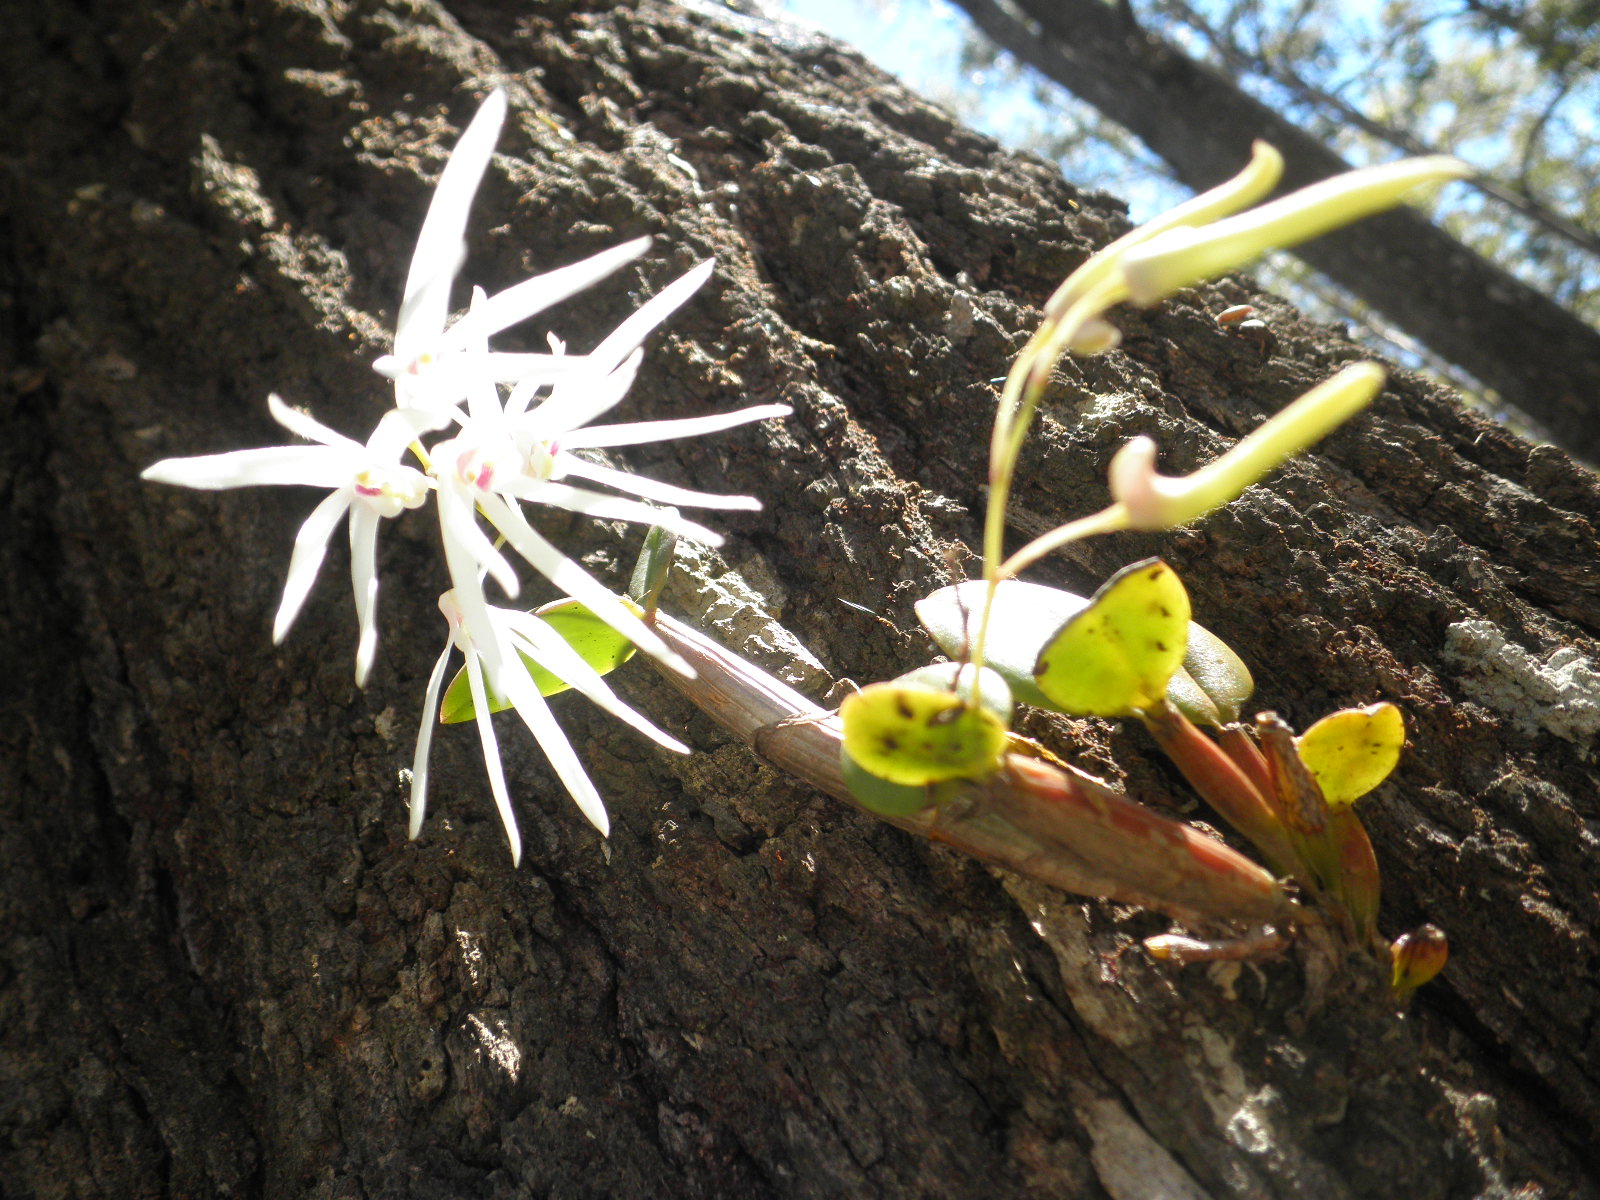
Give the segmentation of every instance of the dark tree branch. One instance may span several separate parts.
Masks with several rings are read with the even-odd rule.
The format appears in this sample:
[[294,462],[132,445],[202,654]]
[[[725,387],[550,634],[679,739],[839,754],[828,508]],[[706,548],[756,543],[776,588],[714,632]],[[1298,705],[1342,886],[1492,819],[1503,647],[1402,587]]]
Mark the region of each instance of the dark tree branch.
[[[1444,152],[1405,130],[1373,119],[1349,103],[1306,80],[1286,61],[1272,59],[1257,51],[1247,50],[1204,19],[1191,5],[1179,2],[1172,5],[1182,22],[1201,33],[1229,68],[1241,74],[1248,72],[1273,81],[1290,90],[1300,101],[1331,115],[1343,126],[1357,129],[1408,155],[1430,155]],[[1543,128],[1571,86],[1565,80],[1555,91],[1534,126],[1536,134],[1528,140],[1514,184],[1480,172],[1464,182],[1517,212],[1548,233],[1589,254],[1600,256],[1600,238],[1538,200],[1531,192],[1529,171]]]
[[[1560,443],[1590,460],[1600,460],[1600,432],[1595,397],[1600,396],[1600,334],[1546,297],[1468,249],[1415,212],[1400,210],[1297,249],[1295,253],[1540,424]],[[959,0],[978,28],[998,44],[1079,96],[1140,138],[1186,186],[1200,190],[1223,180],[1248,158],[1251,142],[1263,138],[1285,154],[1284,188],[1302,186],[1349,168],[1320,142],[1238,89],[1233,83],[1153,36],[1133,30],[1100,0]]]

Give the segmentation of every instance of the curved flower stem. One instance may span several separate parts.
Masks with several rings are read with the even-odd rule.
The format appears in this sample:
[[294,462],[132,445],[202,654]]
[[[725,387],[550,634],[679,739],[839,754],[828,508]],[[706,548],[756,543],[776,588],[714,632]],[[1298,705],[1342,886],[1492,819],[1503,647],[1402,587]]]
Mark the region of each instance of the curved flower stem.
[[1047,554],[1069,543],[1095,535],[1121,531],[1130,528],[1126,507],[1118,503],[1084,517],[1078,518],[1034,539],[1012,555],[1000,565],[998,572],[1000,579],[1012,578]]
[[[1062,283],[1045,306],[1045,320],[1021,352],[1006,379],[991,438],[988,499],[983,546],[984,577],[990,586],[972,650],[972,661],[981,666],[995,585],[1021,568],[1002,565],[1005,513],[1020,451],[1053,367],[1067,354],[1092,355],[1114,348],[1120,336],[1101,316],[1109,309],[1129,298],[1129,287],[1121,265],[1131,251],[1163,233],[1185,226],[1203,226],[1244,209],[1269,193],[1281,178],[1283,158],[1272,146],[1256,141],[1249,164],[1234,177],[1120,237],[1090,257]],[[1052,544],[1052,548],[1075,538],[1126,526],[1083,527],[1079,533]]]
[[[1017,570],[1002,562],[1006,513],[1019,455],[1053,368],[1067,352],[1096,353],[1115,344],[1116,332],[1100,320],[1099,313],[1126,297],[1126,289],[1115,274],[1104,275],[1086,289],[1058,316],[1047,307],[1046,320],[1021,352],[1006,379],[991,438],[988,505],[986,509],[983,553],[984,577],[989,586],[971,653],[973,663],[982,666],[995,590],[1001,579],[1014,575]],[[1056,295],[1060,296],[1079,278],[1075,273]],[[1103,530],[1086,528],[1080,536]]]
[[1244,265],[1273,247],[1290,246],[1394,205],[1416,186],[1458,178],[1468,170],[1461,162],[1443,157],[1408,160],[1346,173],[1249,210],[1278,184],[1284,163],[1274,148],[1257,142],[1250,163],[1232,179],[1132,231],[1095,253],[1067,278],[1045,306],[1045,319],[1009,371],[997,410],[990,449],[988,502],[983,543],[984,578],[990,585],[970,657],[981,666],[996,584],[1059,546],[1089,535],[1123,529],[1158,530],[1181,526],[1232,500],[1248,485],[1331,430],[1365,405],[1383,384],[1381,368],[1360,363],[1309,394],[1209,466],[1187,477],[1168,479],[1154,473],[1155,445],[1143,437],[1130,443],[1113,459],[1110,482],[1115,503],[1101,512],[1070,523],[1038,539],[1002,563],[1005,515],[1020,451],[1052,369],[1065,354],[1092,355],[1115,347],[1120,336],[1103,315],[1124,300],[1146,307],[1184,287]]

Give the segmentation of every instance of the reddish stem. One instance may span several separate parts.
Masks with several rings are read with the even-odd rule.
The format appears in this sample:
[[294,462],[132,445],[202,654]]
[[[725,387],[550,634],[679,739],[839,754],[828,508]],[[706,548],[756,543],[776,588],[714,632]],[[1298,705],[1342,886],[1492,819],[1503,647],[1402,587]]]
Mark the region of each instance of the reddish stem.
[[[957,780],[936,785],[938,804],[912,816],[880,817],[888,823],[1067,891],[1138,904],[1184,919],[1296,925],[1308,916],[1267,870],[1194,828],[1160,815],[1084,774],[1020,755],[1008,754],[1001,770],[984,780]],[[855,804],[841,771],[842,730],[837,714],[819,708],[771,676],[665,614],[652,618],[659,635],[697,669],[694,680],[663,670],[662,675],[713,718],[779,768],[844,801]]]
[[1277,873],[1304,876],[1304,866],[1271,804],[1234,761],[1169,702],[1165,702],[1142,713],[1147,729],[1200,795],[1236,830],[1252,842]]

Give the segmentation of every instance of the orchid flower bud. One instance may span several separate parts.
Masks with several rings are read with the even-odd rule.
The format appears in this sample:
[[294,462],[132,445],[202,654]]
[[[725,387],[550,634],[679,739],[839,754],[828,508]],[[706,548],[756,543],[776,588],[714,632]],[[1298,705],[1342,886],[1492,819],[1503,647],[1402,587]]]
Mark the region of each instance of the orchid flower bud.
[[1397,938],[1391,947],[1392,964],[1392,986],[1397,995],[1403,998],[1438,975],[1448,960],[1448,940],[1442,930],[1430,923]]
[[[1253,143],[1251,160],[1240,172],[1225,182],[1194,197],[1133,230],[1094,255],[1067,278],[1047,303],[1045,310],[1047,320],[1059,317],[1108,277],[1118,272],[1122,259],[1135,248],[1172,229],[1191,226],[1204,226],[1245,209],[1268,194],[1277,184],[1282,174],[1284,163],[1281,153],[1264,141]],[[1092,353],[1073,347],[1077,353]]]
[[1268,250],[1293,246],[1396,205],[1408,192],[1421,185],[1458,179],[1472,173],[1466,163],[1448,156],[1428,156],[1352,171],[1301,189],[1249,211],[1207,224],[1193,223],[1166,230],[1132,248],[1120,257],[1129,297],[1136,304],[1149,305],[1187,286],[1246,266]]
[[1376,396],[1385,379],[1385,371],[1374,363],[1357,363],[1311,390],[1274,416],[1215,461],[1184,477],[1163,476],[1154,470],[1156,443],[1142,435],[1125,444],[1114,456],[1108,471],[1109,491],[1125,510],[1129,527],[1146,532],[1183,526],[1226,504],[1285,461],[1308,448],[1356,414]]

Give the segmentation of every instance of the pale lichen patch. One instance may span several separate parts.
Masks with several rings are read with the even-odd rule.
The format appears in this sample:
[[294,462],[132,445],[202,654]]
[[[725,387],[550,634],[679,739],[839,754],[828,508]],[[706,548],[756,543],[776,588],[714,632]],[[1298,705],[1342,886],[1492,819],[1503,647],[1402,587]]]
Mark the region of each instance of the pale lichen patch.
[[1594,756],[1594,740],[1600,733],[1600,672],[1595,662],[1571,646],[1558,649],[1542,662],[1521,645],[1508,639],[1501,628],[1486,620],[1470,620],[1453,623],[1446,631],[1444,660],[1458,668],[1464,688],[1472,698],[1501,714],[1513,727],[1531,736],[1543,730],[1581,746],[1586,759]]

